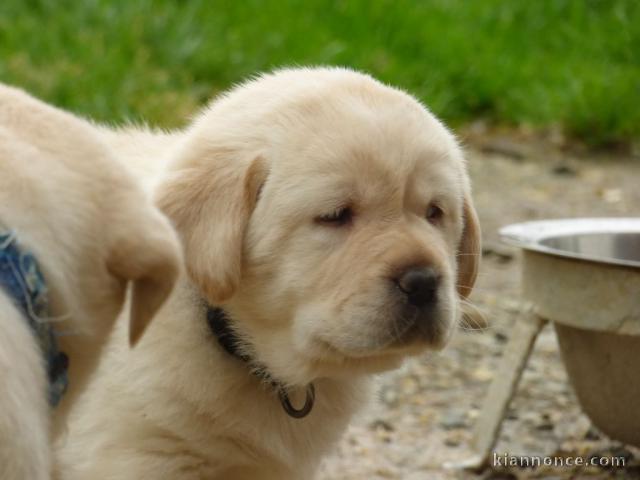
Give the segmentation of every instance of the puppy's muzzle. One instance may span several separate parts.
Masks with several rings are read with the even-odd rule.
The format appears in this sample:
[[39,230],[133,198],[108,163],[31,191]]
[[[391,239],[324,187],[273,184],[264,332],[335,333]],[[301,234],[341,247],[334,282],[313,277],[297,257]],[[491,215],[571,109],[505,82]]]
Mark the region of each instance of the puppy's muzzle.
[[440,313],[439,302],[439,292],[441,285],[441,276],[437,270],[432,267],[422,266],[412,266],[401,272],[393,281],[400,294],[400,300],[401,306],[395,331],[402,332],[398,339],[402,343],[420,340],[432,344],[438,344],[447,330]]

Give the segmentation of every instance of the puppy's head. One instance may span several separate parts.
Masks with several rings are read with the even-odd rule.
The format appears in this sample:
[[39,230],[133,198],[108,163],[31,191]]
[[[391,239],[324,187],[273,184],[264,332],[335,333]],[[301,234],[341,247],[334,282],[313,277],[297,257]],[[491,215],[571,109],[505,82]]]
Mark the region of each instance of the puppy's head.
[[238,333],[246,339],[254,355],[278,377],[296,384],[319,376],[389,368],[406,355],[445,345],[459,314],[459,301],[469,295],[475,280],[479,250],[479,229],[462,155],[453,137],[425,108],[409,96],[355,72],[336,69],[287,70],[246,83],[212,105],[195,124],[159,194],[160,207],[171,217],[184,241],[188,273],[210,303],[223,305],[230,313]]

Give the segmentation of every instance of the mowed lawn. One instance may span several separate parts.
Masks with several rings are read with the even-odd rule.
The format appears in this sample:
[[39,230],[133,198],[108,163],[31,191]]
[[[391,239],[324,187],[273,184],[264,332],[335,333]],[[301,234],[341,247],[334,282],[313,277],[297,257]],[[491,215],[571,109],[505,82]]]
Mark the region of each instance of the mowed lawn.
[[633,0],[510,0],[340,1],[90,0],[0,0],[0,81],[17,84],[56,104],[106,122],[141,121],[164,127],[180,126],[206,99],[248,76],[280,66],[318,64],[345,65],[368,71],[382,80],[407,89],[426,103],[433,111],[456,126],[480,117],[501,125],[561,126],[567,133],[597,146],[614,142],[640,139],[640,2]]

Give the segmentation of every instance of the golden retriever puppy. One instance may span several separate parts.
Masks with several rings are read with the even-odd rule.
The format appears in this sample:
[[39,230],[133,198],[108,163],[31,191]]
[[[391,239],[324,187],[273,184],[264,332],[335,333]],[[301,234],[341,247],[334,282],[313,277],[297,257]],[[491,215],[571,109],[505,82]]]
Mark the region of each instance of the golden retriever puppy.
[[[397,367],[405,357],[445,346],[460,315],[460,305],[474,286],[479,252],[479,230],[462,153],[452,135],[429,111],[408,94],[347,69],[289,69],[248,81],[216,100],[185,131],[161,139],[171,158],[155,193],[161,209],[171,218],[183,241],[187,274],[136,350],[128,351],[123,336],[116,337],[91,389],[77,405],[67,441],[59,445],[58,472],[63,479],[307,479],[340,437],[352,415],[367,398],[369,374]],[[103,134],[123,148],[120,155],[138,158],[145,144],[154,149],[150,132],[126,132],[129,147],[117,140],[118,132]]]
[[173,288],[181,262],[178,239],[168,221],[152,204],[134,178],[115,158],[91,125],[73,116],[46,105],[17,89],[0,85],[0,372],[0,477],[4,480],[38,480],[51,478],[50,427],[55,435],[63,428],[69,407],[84,388],[124,301],[127,282],[132,281],[131,307],[128,317],[131,343],[135,343]]

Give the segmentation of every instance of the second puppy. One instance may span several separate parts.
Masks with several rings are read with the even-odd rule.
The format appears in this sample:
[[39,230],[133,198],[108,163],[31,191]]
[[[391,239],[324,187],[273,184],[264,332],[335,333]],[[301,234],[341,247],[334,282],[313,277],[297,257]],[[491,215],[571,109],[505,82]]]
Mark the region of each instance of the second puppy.
[[50,477],[50,408],[53,413],[52,427],[54,436],[63,426],[70,406],[86,384],[123,302],[128,281],[133,281],[129,327],[131,344],[135,343],[172,290],[181,264],[178,241],[167,220],[150,202],[131,176],[99,139],[89,124],[71,115],[51,107],[14,88],[0,85],[0,372],[0,477],[4,480],[44,480]]

